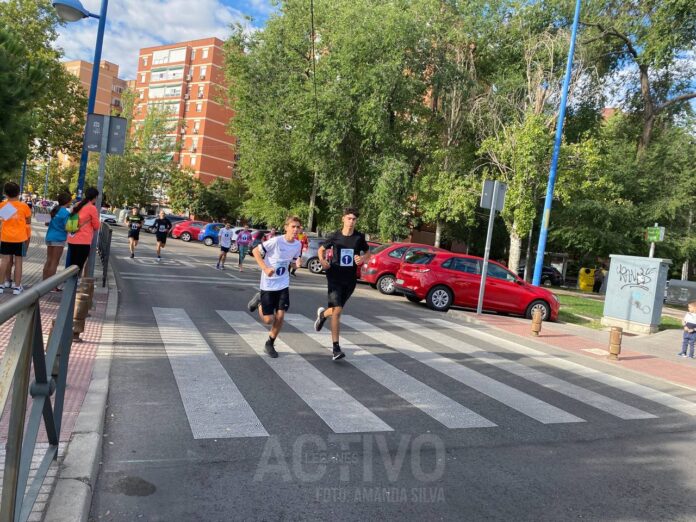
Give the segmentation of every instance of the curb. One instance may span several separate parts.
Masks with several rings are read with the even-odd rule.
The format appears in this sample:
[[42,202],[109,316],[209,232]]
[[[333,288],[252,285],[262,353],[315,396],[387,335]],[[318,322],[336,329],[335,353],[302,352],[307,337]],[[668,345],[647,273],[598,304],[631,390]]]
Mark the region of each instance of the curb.
[[110,271],[108,282],[109,293],[103,326],[91,380],[71,437],[66,446],[64,459],[59,468],[55,486],[43,520],[54,522],[84,522],[88,521],[94,487],[97,480],[102,449],[102,441],[112,356],[115,320],[118,304],[118,292],[112,270]]

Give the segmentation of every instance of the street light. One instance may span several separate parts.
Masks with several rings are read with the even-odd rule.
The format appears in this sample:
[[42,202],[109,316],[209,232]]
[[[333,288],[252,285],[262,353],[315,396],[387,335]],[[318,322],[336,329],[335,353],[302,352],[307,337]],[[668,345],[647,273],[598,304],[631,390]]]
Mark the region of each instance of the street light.
[[[101,7],[99,15],[94,14],[85,9],[80,0],[57,0],[52,3],[59,17],[66,22],[74,22],[89,17],[99,19],[97,38],[94,55],[93,66],[88,102],[87,115],[93,113],[96,99],[104,33],[108,3],[108,0],[102,0]],[[87,166],[88,152],[85,142],[87,133],[85,128],[76,193],[78,199],[81,199],[83,192]]]

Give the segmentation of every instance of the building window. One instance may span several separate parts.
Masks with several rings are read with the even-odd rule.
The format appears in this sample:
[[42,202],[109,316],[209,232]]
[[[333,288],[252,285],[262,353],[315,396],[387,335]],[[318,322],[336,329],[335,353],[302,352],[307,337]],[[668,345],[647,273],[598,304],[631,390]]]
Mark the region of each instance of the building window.
[[202,59],[207,59],[208,57],[208,53],[209,49],[208,48],[204,48],[202,51]]
[[191,166],[195,166],[196,164],[196,157],[193,153],[191,156],[190,163]]
[[196,111],[198,112],[202,112],[202,103],[200,102],[199,101],[196,105]]
[[199,87],[198,85],[198,90],[197,97],[200,98],[198,99],[203,98],[204,92],[204,86],[200,85]]
[[198,120],[197,119],[194,123],[193,133],[196,134],[198,134],[200,129],[200,121]]
[[186,102],[185,107],[185,111],[188,112],[190,107],[190,106],[189,102]]
[[146,66],[147,66],[148,62],[148,60],[147,56],[145,56],[141,59],[143,60],[143,65]]
[[155,51],[153,54],[153,65],[165,64],[167,63],[182,62],[185,60],[185,56],[186,48],[178,48],[174,49]]
[[196,49],[193,49],[191,55],[191,60],[195,60],[196,56]]
[[142,73],[144,74],[141,74],[141,83],[145,83],[146,81],[146,74]]
[[200,79],[203,80],[206,78],[207,68],[207,66],[201,66],[200,69]]
[[144,99],[144,90],[139,90],[139,97],[140,99]]

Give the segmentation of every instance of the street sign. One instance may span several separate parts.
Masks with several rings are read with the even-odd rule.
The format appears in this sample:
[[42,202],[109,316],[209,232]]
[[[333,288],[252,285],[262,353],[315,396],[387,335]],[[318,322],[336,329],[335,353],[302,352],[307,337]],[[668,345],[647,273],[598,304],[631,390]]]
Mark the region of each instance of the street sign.
[[648,227],[647,230],[647,240],[650,242],[658,242],[664,240],[665,232],[665,227]]
[[[495,181],[491,180],[484,180],[480,203],[481,208],[491,209],[493,198]],[[502,212],[504,204],[507,187],[506,183],[498,182],[498,192],[496,200],[495,211]]]
[[106,152],[109,154],[123,154],[125,147],[125,142],[127,130],[127,119],[119,117],[112,117],[96,114],[88,114],[87,128],[86,147],[89,152],[100,152],[102,144],[102,135],[105,124],[105,119],[109,117],[109,126],[107,148]]

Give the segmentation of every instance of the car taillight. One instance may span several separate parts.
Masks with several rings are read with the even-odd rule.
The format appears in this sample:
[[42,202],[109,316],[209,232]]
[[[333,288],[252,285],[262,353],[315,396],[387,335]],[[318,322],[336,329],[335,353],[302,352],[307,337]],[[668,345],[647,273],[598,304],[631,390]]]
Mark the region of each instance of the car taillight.
[[377,260],[375,256],[371,256],[368,262],[368,264],[373,266],[377,264]]
[[411,271],[419,273],[423,273],[431,271],[429,270],[431,269],[419,266],[412,266],[411,269]]

